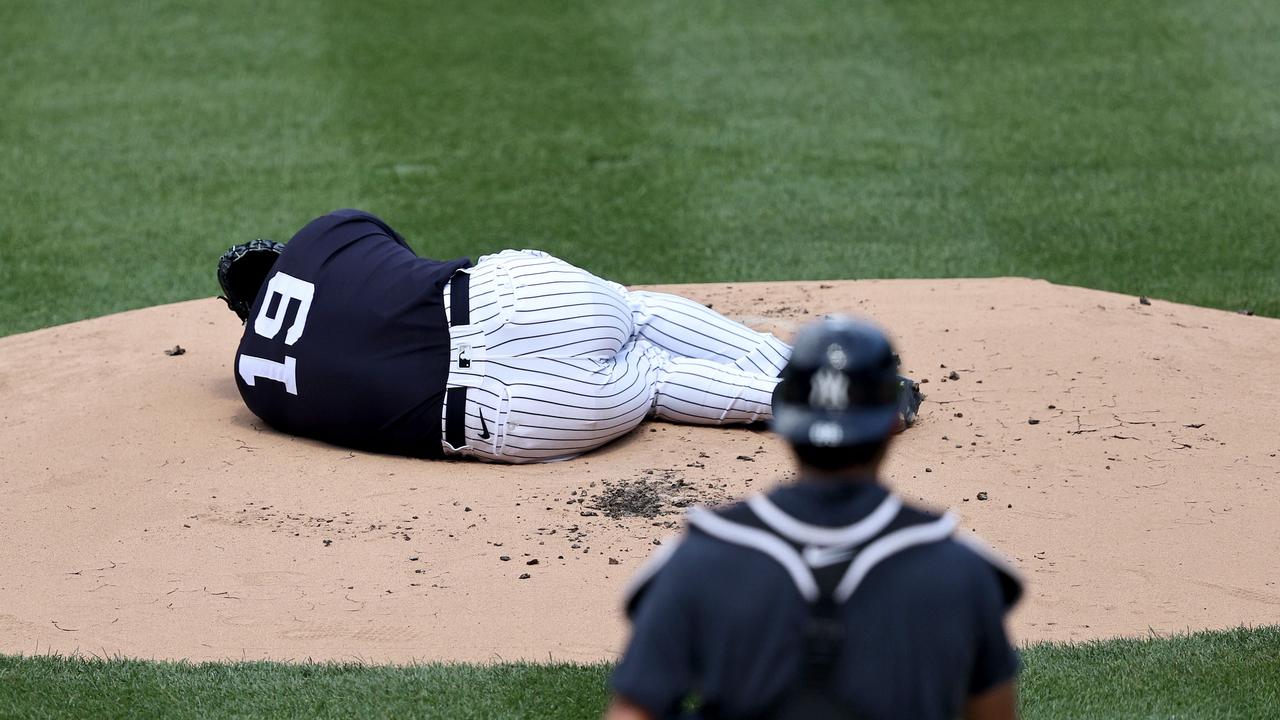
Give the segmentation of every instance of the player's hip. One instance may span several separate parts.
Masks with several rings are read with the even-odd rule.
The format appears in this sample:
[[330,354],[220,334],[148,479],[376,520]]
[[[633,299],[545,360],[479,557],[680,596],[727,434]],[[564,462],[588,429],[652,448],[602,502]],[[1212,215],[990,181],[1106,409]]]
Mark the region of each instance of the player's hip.
[[460,377],[466,384],[448,389],[456,401],[445,403],[442,421],[445,452],[504,462],[539,462],[572,457],[609,442],[635,428],[651,410],[654,394],[653,376],[646,367],[580,359],[575,361],[538,358],[508,358],[486,361],[483,374]]
[[[504,355],[519,356],[572,357],[595,353],[605,355],[615,352],[634,332],[634,321],[624,288],[540,251],[510,251],[483,257],[471,271],[473,301],[477,307],[495,307],[494,311],[478,312],[475,317],[500,323],[493,344],[504,348]],[[498,307],[490,304],[490,286],[501,287],[498,297],[508,302]]]

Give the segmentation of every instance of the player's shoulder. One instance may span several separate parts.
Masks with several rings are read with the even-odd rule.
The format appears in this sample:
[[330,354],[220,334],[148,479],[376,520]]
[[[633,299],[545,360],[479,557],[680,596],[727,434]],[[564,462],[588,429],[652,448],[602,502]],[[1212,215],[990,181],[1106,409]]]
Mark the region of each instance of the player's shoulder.
[[745,504],[740,503],[712,508],[701,506],[692,507],[686,513],[681,533],[664,541],[659,550],[651,557],[654,572],[660,569],[666,574],[698,577],[704,575],[709,568],[721,567],[727,562],[738,561],[742,555],[754,554],[750,548],[737,543],[725,542],[722,536],[707,532],[708,523],[715,523],[739,525],[750,516]]
[[718,518],[735,515],[736,506],[741,503],[714,509],[699,507],[691,508],[686,515],[685,524],[680,533],[660,540],[657,548],[630,579],[624,591],[624,606],[629,614],[633,612],[641,597],[646,594],[657,583],[695,597],[708,587],[720,586],[726,573],[740,580],[753,572],[753,568],[769,572],[774,564],[769,558],[751,549],[719,538],[699,529],[696,518]]
[[932,577],[935,583],[949,577],[957,585],[971,590],[974,586],[996,584],[1005,607],[1012,607],[1021,598],[1023,587],[1021,576],[1012,562],[991,544],[971,530],[958,527],[950,536],[939,542],[923,547],[919,557],[939,572]]
[[286,248],[286,256],[298,254],[304,250],[309,253],[335,251],[355,240],[367,238],[381,238],[411,251],[406,241],[388,224],[379,217],[367,211],[353,208],[341,208],[315,218],[302,227],[289,241]]

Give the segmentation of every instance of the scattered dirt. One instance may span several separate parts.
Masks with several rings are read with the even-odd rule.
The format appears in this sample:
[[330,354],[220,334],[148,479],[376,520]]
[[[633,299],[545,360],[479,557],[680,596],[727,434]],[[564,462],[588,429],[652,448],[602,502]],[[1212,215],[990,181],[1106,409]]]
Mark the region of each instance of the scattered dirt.
[[649,469],[642,472],[640,477],[628,480],[602,482],[603,490],[590,498],[590,506],[610,518],[638,517],[649,518],[677,513],[694,504],[714,505],[724,501],[729,496],[721,491],[692,483],[686,479],[681,469]]
[[624,481],[615,485],[606,483],[605,490],[592,498],[593,506],[598,508],[611,518],[626,517],[655,517],[662,511],[664,504],[659,494],[657,485],[647,480],[638,480],[634,481]]
[[760,310],[761,316],[772,318],[805,316],[810,314],[810,310],[804,307],[783,305],[783,306],[764,307]]

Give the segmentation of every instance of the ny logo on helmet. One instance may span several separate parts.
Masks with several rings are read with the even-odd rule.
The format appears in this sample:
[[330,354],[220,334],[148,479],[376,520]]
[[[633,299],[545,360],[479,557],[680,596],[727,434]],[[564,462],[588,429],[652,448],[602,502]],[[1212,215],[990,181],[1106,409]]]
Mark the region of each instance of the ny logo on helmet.
[[830,410],[845,410],[849,405],[848,390],[849,380],[844,374],[830,368],[823,368],[812,377],[809,403],[812,407]]

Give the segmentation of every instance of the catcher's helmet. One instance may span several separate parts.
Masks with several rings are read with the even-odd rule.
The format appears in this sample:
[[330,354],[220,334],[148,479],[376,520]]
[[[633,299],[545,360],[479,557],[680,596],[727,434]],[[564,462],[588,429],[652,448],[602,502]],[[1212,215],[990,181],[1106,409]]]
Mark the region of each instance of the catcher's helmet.
[[873,325],[844,315],[825,318],[802,329],[797,335],[791,356],[773,396],[773,430],[795,445],[826,447],[847,447],[885,440],[895,430],[899,419],[898,398],[902,383],[897,373],[898,359],[886,336]]

